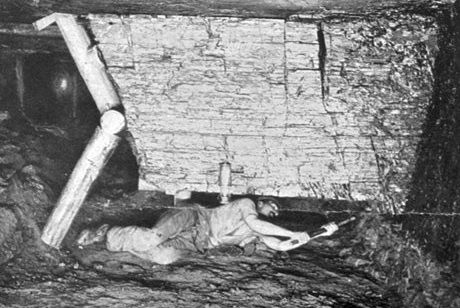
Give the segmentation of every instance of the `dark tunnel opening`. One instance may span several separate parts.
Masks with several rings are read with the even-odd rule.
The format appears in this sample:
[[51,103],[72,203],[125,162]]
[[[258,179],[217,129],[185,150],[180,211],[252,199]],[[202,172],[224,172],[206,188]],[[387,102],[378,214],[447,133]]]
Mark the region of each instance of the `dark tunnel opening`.
[[[36,151],[35,155],[43,155],[55,162],[56,170],[46,177],[50,188],[53,192],[51,199],[55,200],[58,196],[72,170],[98,125],[101,116],[92,97],[73,60],[68,54],[57,53],[5,54],[0,55],[1,68],[1,88],[0,104],[5,120],[2,124],[14,134],[21,133],[20,139],[29,140],[23,147],[30,147],[22,151]],[[97,193],[114,196],[137,189],[138,173],[137,159],[134,155],[126,134],[123,134],[118,146],[91,190],[91,194]],[[23,157],[26,163],[39,164],[32,159],[29,163],[28,157]],[[41,166],[36,166],[44,173]]]
[[[24,57],[23,70],[23,79],[24,92],[22,104],[22,108],[26,116],[36,125],[55,125],[72,131],[72,126],[80,130],[83,126],[88,127],[88,131],[95,128],[99,121],[99,117],[97,109],[72,59],[67,59],[51,54],[32,54]],[[85,131],[81,137],[87,138]],[[78,135],[76,131],[72,135]]]

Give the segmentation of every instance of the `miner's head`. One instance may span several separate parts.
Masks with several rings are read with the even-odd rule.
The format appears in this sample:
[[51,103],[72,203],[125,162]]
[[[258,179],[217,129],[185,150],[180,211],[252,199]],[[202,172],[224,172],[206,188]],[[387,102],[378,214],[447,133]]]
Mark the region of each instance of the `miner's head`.
[[278,201],[275,198],[271,197],[259,197],[256,205],[258,213],[268,217],[274,217],[278,216],[279,212],[280,205]]

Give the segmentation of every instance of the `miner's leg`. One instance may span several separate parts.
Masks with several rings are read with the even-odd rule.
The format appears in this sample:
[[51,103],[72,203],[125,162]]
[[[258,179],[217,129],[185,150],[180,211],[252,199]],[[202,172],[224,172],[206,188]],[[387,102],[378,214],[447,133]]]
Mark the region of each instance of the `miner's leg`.
[[157,263],[164,264],[170,263],[176,260],[180,254],[180,250],[193,247],[190,245],[178,245],[182,247],[176,247],[168,245],[164,246],[160,246],[161,244],[174,239],[179,238],[179,235],[191,229],[196,224],[197,218],[196,211],[192,208],[172,211],[168,212],[160,218],[156,226],[152,228],[148,228],[135,226],[121,227],[116,226],[109,229],[107,225],[102,226],[96,230],[84,230],[76,242],[81,245],[88,245],[106,239],[106,246],[109,251],[119,252],[124,251],[129,252],[137,256]]
[[172,247],[162,247],[158,245],[165,240],[160,236],[156,228],[148,228],[131,226],[129,227],[114,227],[109,230],[107,234],[107,249],[111,251],[124,251],[129,252],[143,259],[160,264],[168,264],[177,260],[181,254],[178,250]]
[[113,251],[145,251],[152,248],[158,246],[162,242],[162,238],[158,234],[155,228],[148,228],[135,226],[121,227],[115,227],[111,228],[107,233],[107,237],[106,244],[108,250]]
[[154,228],[157,230],[159,236],[163,238],[163,242],[174,238],[185,231],[189,230],[197,224],[197,212],[195,208],[188,208],[182,209],[171,210],[167,212],[159,219]]

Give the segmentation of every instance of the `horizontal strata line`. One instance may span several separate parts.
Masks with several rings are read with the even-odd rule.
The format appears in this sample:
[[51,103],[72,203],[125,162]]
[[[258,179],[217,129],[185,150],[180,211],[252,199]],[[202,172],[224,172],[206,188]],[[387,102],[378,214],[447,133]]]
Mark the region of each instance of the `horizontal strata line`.
[[[399,216],[406,215],[417,215],[438,216],[460,216],[460,213],[446,213],[414,212],[407,212],[409,213],[394,214],[390,214],[380,213],[379,215]],[[327,214],[331,213],[335,213],[339,214],[342,213],[346,214],[357,213],[365,213],[368,211],[360,211],[356,210],[352,211],[348,211],[344,210],[345,211],[321,211],[321,213]],[[168,209],[186,209],[191,207],[189,206],[160,206],[155,208]],[[299,209],[294,208],[292,209],[282,209],[281,212],[307,212],[311,213],[312,211],[311,210]]]
[[[281,138],[279,139],[288,138],[309,138],[308,134],[300,135],[279,135],[265,134],[249,133],[245,134],[239,133],[230,133],[208,132],[192,132],[185,130],[178,130],[174,131],[161,129],[157,129],[155,130],[151,130],[151,135],[154,136],[152,133],[157,133],[173,135],[175,134],[180,135],[196,135],[218,137],[258,137]],[[317,136],[315,139],[329,138],[336,137],[340,138],[346,141],[353,137],[356,139],[356,135],[347,135],[343,134],[337,135],[331,135],[324,136]],[[369,137],[374,137],[378,141],[384,141],[389,138],[388,136],[362,135],[360,139],[367,141]],[[412,135],[394,135],[393,137],[400,141],[405,141],[407,137],[421,137],[417,134]],[[265,128],[272,129],[283,129],[285,126],[269,126],[271,127],[264,126],[260,126],[262,132]],[[322,130],[322,128],[319,127],[311,129],[315,131]],[[143,131],[139,129],[129,129],[128,127],[128,131]],[[350,140],[351,143],[355,140]]]
[[[397,214],[385,213],[376,213],[380,215],[391,216],[412,216],[410,215],[417,216],[446,216],[450,217],[455,216],[460,216],[460,213],[455,212],[449,213],[443,213],[423,212],[406,212]],[[361,211],[357,210],[327,210],[321,212],[327,214],[332,213],[337,214],[344,213],[342,214],[361,213],[372,213],[372,212],[364,210]],[[305,211],[307,210],[297,209],[290,209],[286,211]]]

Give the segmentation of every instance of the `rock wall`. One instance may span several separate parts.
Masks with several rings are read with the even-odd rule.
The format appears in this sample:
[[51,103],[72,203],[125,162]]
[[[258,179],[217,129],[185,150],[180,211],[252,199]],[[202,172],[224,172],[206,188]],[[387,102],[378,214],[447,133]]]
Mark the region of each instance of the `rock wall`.
[[325,103],[333,120],[336,138],[340,143],[345,162],[350,172],[350,181],[355,188],[370,197],[376,192],[377,199],[385,200],[385,210],[399,212],[405,203],[411,182],[416,160],[416,152],[428,108],[432,100],[433,91],[435,58],[438,51],[437,26],[432,19],[415,15],[398,15],[392,17],[363,21],[339,22],[324,25],[325,41],[327,46],[326,73],[327,78]]
[[417,153],[417,161],[413,178],[413,182],[407,201],[406,211],[426,214],[414,216],[405,223],[404,227],[417,237],[432,255],[443,261],[454,261],[457,273],[460,273],[460,192],[459,188],[460,180],[460,56],[460,2],[456,2],[455,9],[442,11],[439,33],[439,52],[436,60],[433,102],[430,106],[424,125],[424,129]]
[[232,164],[232,193],[242,193],[356,200],[387,200],[391,206],[400,207],[404,202],[409,180],[414,164],[414,155],[426,109],[430,101],[432,85],[432,64],[436,45],[436,24],[429,18],[418,16],[402,16],[369,20],[309,22],[262,19],[213,18],[173,16],[169,17],[90,15],[90,26],[111,74],[119,87],[140,167],[141,186],[165,190],[168,194],[185,187],[198,191],[217,192],[219,162],[228,161]]

